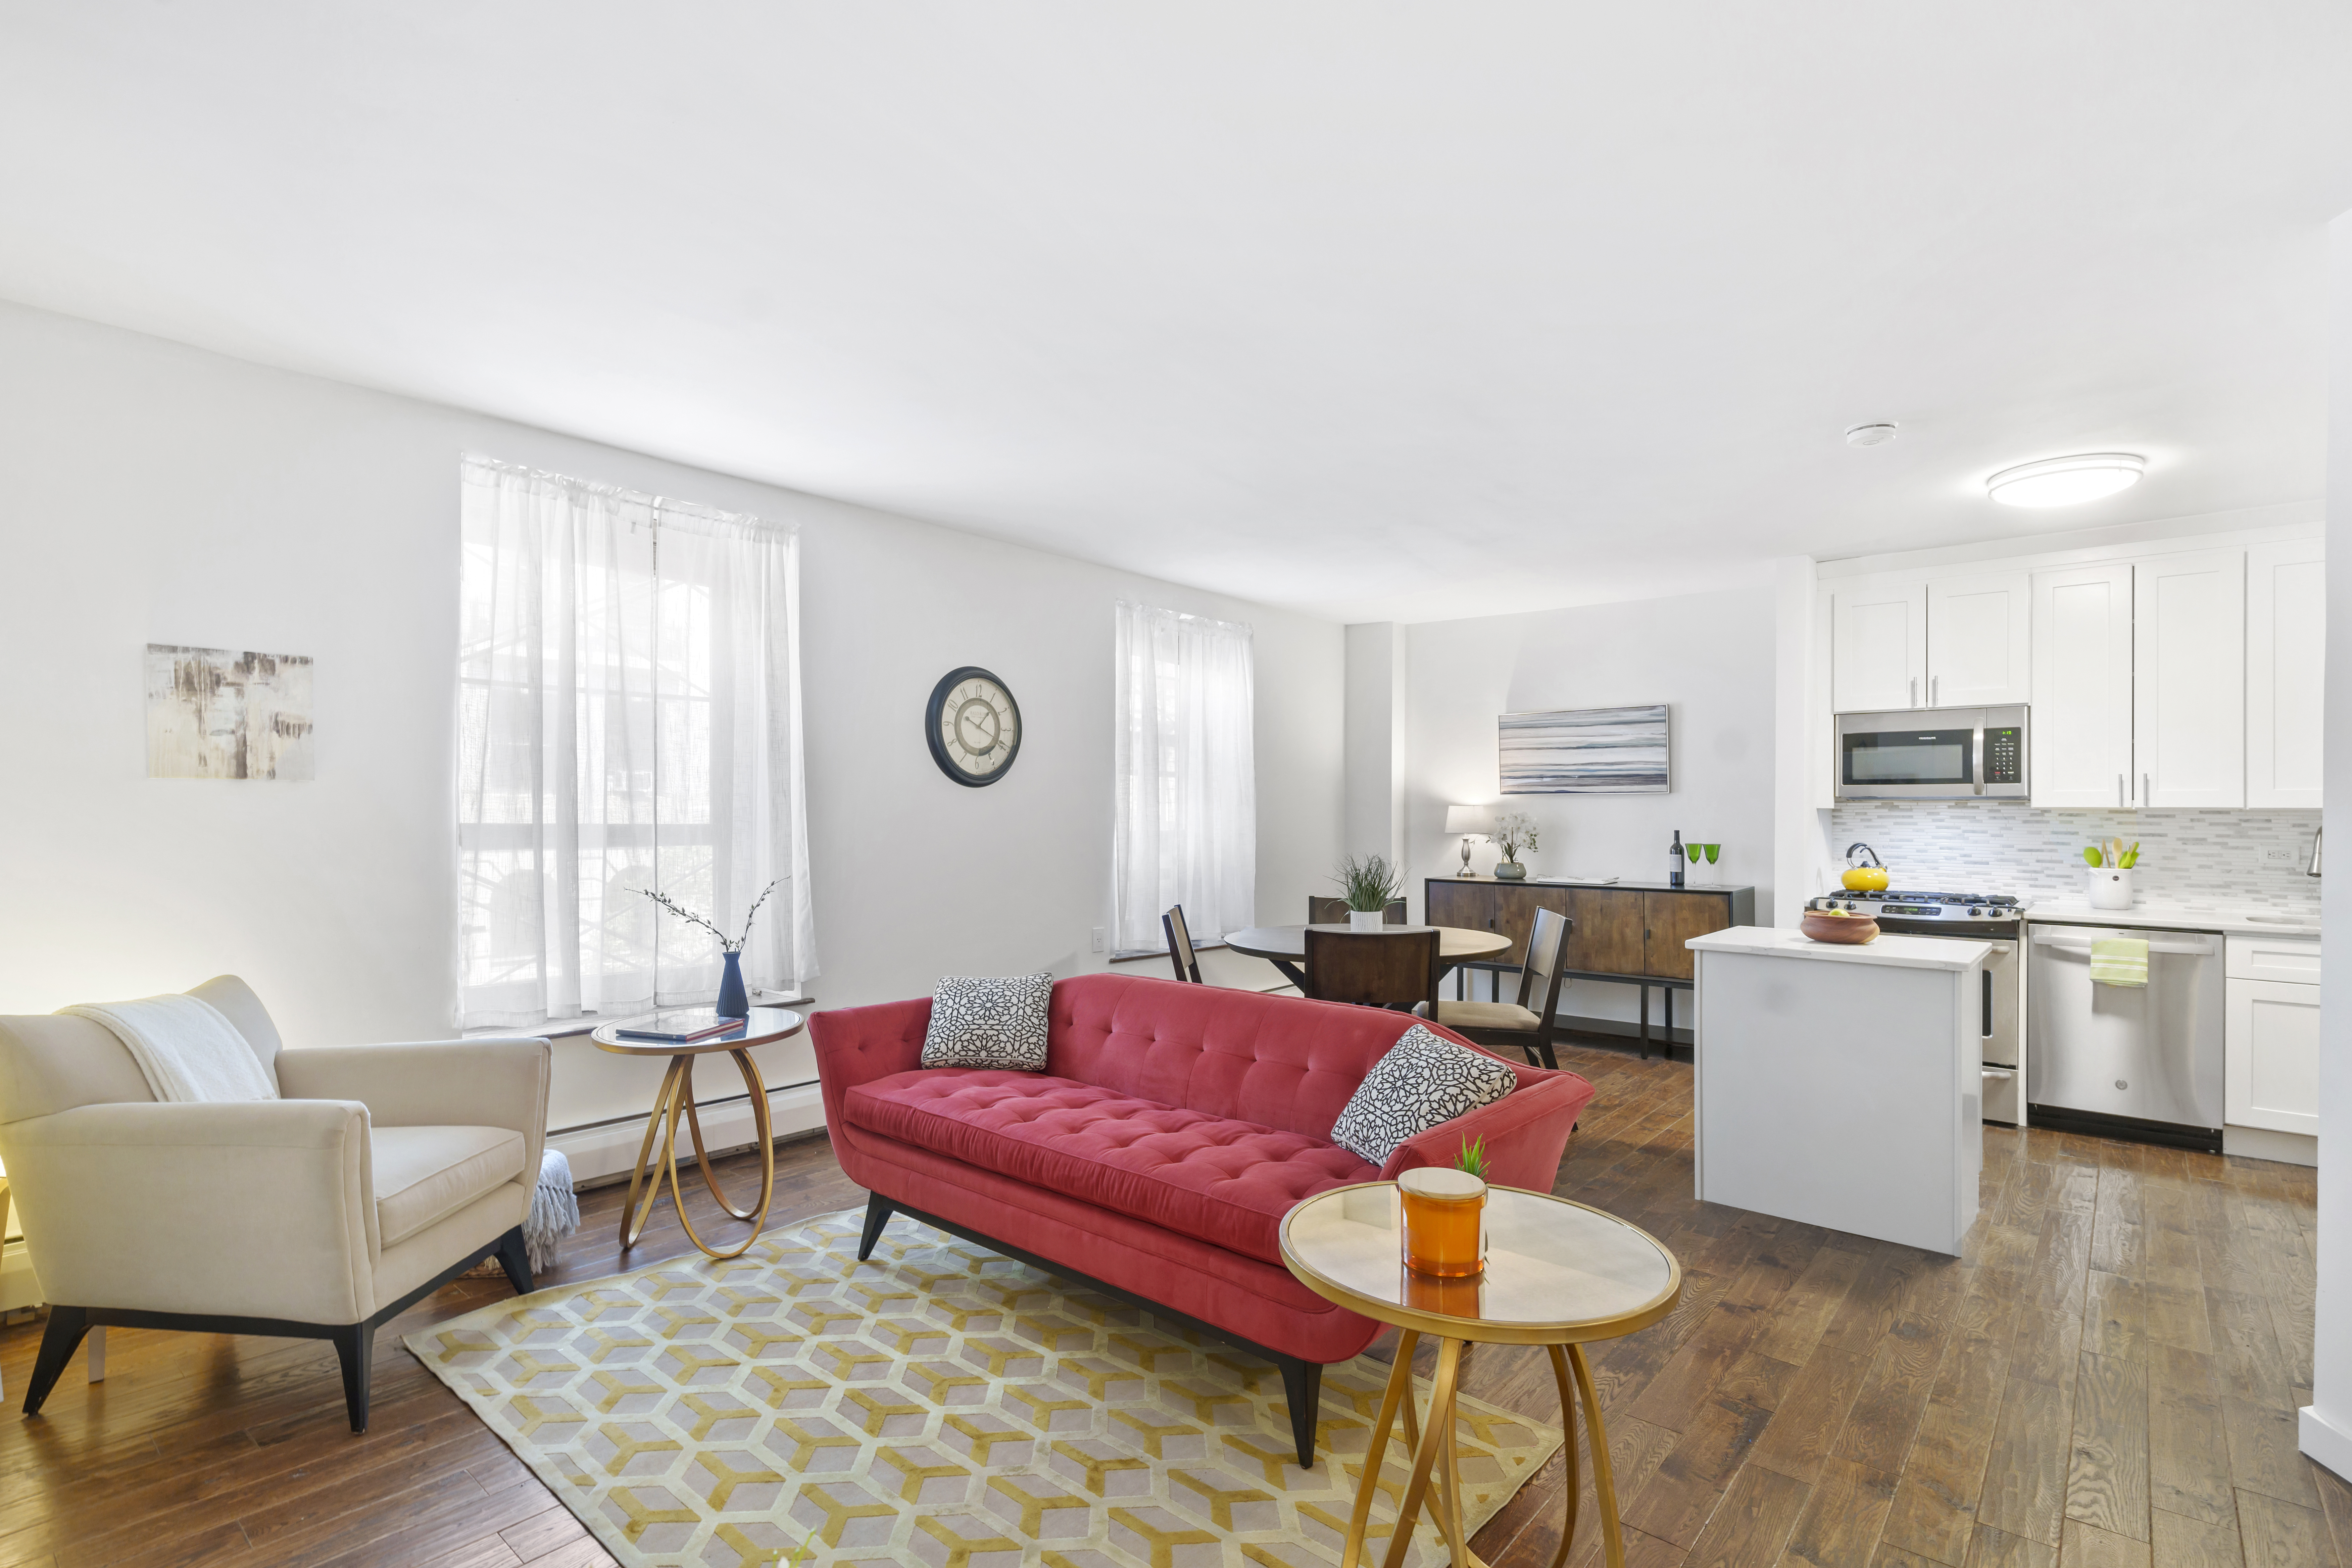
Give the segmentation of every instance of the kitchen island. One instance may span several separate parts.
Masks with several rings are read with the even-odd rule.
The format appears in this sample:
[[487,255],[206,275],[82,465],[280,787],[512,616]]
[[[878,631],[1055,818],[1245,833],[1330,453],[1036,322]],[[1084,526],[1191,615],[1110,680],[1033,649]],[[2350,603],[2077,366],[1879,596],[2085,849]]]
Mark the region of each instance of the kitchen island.
[[1885,934],[1862,946],[1817,943],[1796,931],[1741,925],[1689,939],[1696,958],[1695,1152],[1696,1195],[1711,1202],[1957,1256],[1978,1213],[1981,1149],[1980,969],[1993,950],[1984,942]]

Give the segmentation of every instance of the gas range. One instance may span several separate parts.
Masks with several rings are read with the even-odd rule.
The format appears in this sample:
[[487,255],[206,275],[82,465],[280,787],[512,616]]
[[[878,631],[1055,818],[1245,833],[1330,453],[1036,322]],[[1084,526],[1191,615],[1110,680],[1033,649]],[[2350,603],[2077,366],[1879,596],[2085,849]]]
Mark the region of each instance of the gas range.
[[1915,922],[1956,924],[1980,931],[2008,928],[2012,932],[2021,917],[2021,902],[2012,896],[1890,890],[1877,893],[1841,892],[1810,900],[1808,908],[1822,910],[1833,909],[1874,917],[1894,930]]

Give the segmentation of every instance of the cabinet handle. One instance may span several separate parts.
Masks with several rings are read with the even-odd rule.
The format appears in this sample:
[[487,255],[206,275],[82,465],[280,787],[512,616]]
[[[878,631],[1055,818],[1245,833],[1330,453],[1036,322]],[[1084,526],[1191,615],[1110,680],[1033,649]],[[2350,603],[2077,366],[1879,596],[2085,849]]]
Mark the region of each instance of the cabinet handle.
[[2144,806],[2152,806],[2152,792],[2149,783],[2149,774],[2144,772],[2140,803]]
[[2126,806],[2126,786],[2124,774],[2118,773],[2117,779],[2117,804],[2119,809]]
[[1939,700],[1939,676],[1930,676],[1930,707],[1936,706]]
[[1915,708],[1918,706],[1917,701],[1917,679],[1916,676],[1909,679],[1909,690],[1908,706]]

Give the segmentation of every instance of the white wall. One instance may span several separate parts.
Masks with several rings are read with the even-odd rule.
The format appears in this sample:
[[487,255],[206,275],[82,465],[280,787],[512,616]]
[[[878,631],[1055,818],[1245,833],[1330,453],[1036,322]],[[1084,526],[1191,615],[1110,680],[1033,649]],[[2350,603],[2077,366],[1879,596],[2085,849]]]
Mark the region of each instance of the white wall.
[[[1112,604],[1120,595],[1253,625],[1255,630],[1259,891],[1263,919],[1286,919],[1338,857],[1341,803],[1343,632],[1338,626],[420,402],[284,373],[51,314],[0,305],[0,1013],[176,989],[223,971],[247,976],[295,1045],[446,1035],[454,999],[453,729],[458,455],[466,450],[798,523],[803,531],[805,689],[814,882],[825,1006],[928,994],[940,973],[1098,969],[1089,930],[1108,924]],[[308,654],[317,659],[317,781],[310,784],[146,779],[141,664],[148,641]],[[939,674],[965,662],[996,670],[1021,700],[1027,731],[1020,762],[1002,784],[967,790],[938,773],[920,733],[921,707]],[[560,1045],[557,1124],[644,1111],[653,1086],[638,1065],[603,1058],[583,1040]],[[804,1044],[767,1063],[772,1082],[808,1076]]]
[[1392,622],[1354,624],[1345,627],[1345,709],[1346,785],[1343,848],[1350,856],[1378,855],[1398,865],[1404,859],[1403,824],[1407,647],[1407,629]]
[[[2323,888],[2323,997],[2319,1099],[2316,1290],[2313,1404],[2301,1413],[2300,1440],[2303,1452],[2352,1480],[2352,888],[2346,885],[2342,847],[2352,842],[2352,796],[2340,785],[2329,792],[2324,823],[2338,829],[2337,873]],[[2331,337],[2330,347],[2326,776],[2338,782],[2352,778],[2352,213],[2331,226]]]
[[[1407,649],[1407,837],[1414,914],[1419,916],[1423,878],[1453,873],[1459,866],[1458,840],[1443,833],[1446,805],[1488,803],[1528,812],[1543,829],[1542,848],[1528,862],[1534,875],[1620,876],[1630,879],[1664,880],[1671,836],[1724,845],[1722,859],[1692,878],[1756,886],[1759,922],[1769,919],[1774,857],[1775,601],[1769,574],[1749,589],[1412,626]],[[1664,795],[1499,795],[1496,718],[1506,712],[1662,702],[1669,703],[1672,792]],[[1639,1001],[1635,988],[1580,982],[1563,998],[1562,1012],[1580,1016],[1630,1021]],[[1475,848],[1473,869],[1491,869],[1497,852],[1483,842]]]

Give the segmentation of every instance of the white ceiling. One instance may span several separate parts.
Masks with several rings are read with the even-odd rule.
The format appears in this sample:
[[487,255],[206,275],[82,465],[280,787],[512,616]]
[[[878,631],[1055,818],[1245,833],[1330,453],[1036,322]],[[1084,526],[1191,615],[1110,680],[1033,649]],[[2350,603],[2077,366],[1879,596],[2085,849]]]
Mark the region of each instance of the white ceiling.
[[[2323,489],[2323,225],[2352,202],[2352,9],[2330,0],[1635,5],[1160,4],[0,4],[0,296],[1350,620],[1472,614],[1739,581],[1774,553],[1839,555],[2305,500]],[[1985,473],[2031,458],[2109,447],[2146,453],[2149,477],[2122,497],[2058,512],[2018,513],[1982,499]],[[1900,420],[1891,447],[1848,449],[1845,426]]]

